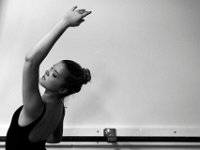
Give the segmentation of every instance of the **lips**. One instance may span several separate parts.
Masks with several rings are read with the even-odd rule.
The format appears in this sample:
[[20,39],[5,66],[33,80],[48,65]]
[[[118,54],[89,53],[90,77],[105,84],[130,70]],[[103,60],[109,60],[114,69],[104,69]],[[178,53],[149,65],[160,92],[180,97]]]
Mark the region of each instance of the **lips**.
[[43,80],[46,80],[46,77],[50,76],[49,75],[49,71],[47,69],[42,77]]

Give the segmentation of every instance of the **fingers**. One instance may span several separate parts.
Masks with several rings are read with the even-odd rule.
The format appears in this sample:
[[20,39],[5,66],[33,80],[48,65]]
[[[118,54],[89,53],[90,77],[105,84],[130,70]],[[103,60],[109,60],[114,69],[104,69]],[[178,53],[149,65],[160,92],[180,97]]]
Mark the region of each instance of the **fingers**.
[[83,18],[92,13],[91,11],[84,11],[86,12],[82,13],[82,16]]
[[71,8],[71,10],[76,11],[80,14],[82,14],[82,17],[85,17],[91,13],[91,11],[86,11],[85,9],[81,9],[75,10],[79,7],[75,6]]
[[85,11],[85,9],[79,9],[77,11],[79,14],[83,14]]
[[78,7],[76,6],[75,6],[70,9],[73,11]]
[[79,25],[80,24],[86,20],[82,19],[79,21]]

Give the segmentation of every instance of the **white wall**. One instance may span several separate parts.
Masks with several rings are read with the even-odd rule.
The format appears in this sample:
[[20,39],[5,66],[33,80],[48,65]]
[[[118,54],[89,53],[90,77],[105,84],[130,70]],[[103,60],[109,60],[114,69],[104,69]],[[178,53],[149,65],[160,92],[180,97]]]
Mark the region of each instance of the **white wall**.
[[54,47],[52,51],[44,62],[41,67],[41,74],[52,65],[62,59],[71,59],[76,61],[84,67],[90,68],[92,75],[92,82],[84,87],[81,92],[66,99],[67,108],[65,122],[65,135],[87,135],[101,135],[104,127],[111,127],[116,128],[121,135],[133,134],[132,135],[179,135],[200,136],[200,130],[199,109],[200,103],[199,99],[200,93],[200,71],[199,67],[200,45],[200,1],[196,0],[175,0],[171,1],[165,0],[86,0],[59,0],[33,0],[8,0],[5,6],[4,21],[0,23],[2,26],[0,40],[0,66],[1,70],[0,81],[0,92],[1,98],[0,115],[1,135],[5,135],[10,119],[14,110],[22,104],[21,93],[21,83],[22,69],[24,57],[27,51],[31,49],[51,28],[71,6],[77,5],[81,8],[85,8],[93,12],[80,27],[69,29],[61,38]]

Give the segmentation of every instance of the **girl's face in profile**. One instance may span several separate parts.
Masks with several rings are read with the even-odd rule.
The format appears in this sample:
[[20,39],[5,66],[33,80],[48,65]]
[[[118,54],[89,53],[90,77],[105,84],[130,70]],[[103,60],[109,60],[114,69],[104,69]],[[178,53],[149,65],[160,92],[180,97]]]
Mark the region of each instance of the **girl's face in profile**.
[[49,69],[45,71],[45,74],[41,77],[39,83],[40,81],[40,85],[41,85],[45,88],[50,91],[57,92],[65,85],[66,81],[66,77],[67,77],[69,73],[66,67],[62,62],[59,62],[53,66]]

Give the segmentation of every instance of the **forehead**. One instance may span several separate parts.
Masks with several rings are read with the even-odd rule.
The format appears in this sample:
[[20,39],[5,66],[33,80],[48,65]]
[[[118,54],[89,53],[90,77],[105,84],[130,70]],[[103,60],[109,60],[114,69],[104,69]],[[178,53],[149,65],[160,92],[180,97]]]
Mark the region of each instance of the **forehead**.
[[64,77],[67,77],[69,73],[69,72],[66,66],[64,66],[66,65],[61,62],[59,62],[54,65],[54,69],[58,72],[58,74]]

